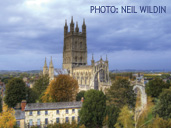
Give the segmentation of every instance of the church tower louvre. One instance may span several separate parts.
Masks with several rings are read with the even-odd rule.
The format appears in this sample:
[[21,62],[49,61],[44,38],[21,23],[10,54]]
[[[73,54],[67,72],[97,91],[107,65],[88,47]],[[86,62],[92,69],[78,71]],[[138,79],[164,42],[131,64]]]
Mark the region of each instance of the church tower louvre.
[[68,27],[67,22],[65,19],[64,34],[64,38],[63,55],[63,69],[67,69],[70,70],[74,67],[80,66],[83,65],[87,65],[87,51],[86,34],[86,27],[85,20],[83,20],[82,31],[83,32],[79,32],[78,22],[76,22],[76,26],[74,29],[75,23],[74,25],[73,17],[71,17],[70,30],[68,33]]
[[43,75],[47,75],[48,73],[48,68],[46,60],[46,56],[45,59],[45,61],[43,69]]

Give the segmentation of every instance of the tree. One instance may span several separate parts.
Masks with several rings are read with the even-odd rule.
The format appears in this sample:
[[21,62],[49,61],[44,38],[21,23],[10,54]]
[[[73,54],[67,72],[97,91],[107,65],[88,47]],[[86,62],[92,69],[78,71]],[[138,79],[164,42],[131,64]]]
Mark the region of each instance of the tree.
[[171,88],[169,89],[162,90],[164,91],[160,94],[158,102],[156,106],[156,112],[159,116],[160,117],[165,118],[163,119],[167,119],[171,118]]
[[13,128],[16,124],[16,120],[14,114],[15,113],[14,109],[10,108],[9,109],[7,105],[4,105],[3,107],[3,111],[4,112],[0,113],[0,128]]
[[35,103],[37,98],[37,94],[32,88],[26,87],[26,99],[27,103]]
[[86,91],[80,91],[78,94],[77,92],[76,101],[80,101],[83,96],[84,99],[84,95]]
[[14,78],[12,79],[7,83],[5,93],[5,98],[4,100],[6,104],[10,107],[15,107],[17,103],[19,103],[24,99],[26,98],[26,93],[25,84],[22,79],[18,78]]
[[49,76],[47,75],[41,75],[37,81],[36,79],[35,85],[34,83],[33,90],[37,93],[37,97],[40,98],[42,93],[46,90],[48,85],[49,85]]
[[107,106],[106,109],[106,116],[108,117],[107,124],[109,128],[114,128],[112,127],[116,124],[118,116],[119,116],[119,112],[120,112],[119,108],[118,108],[113,105],[111,106]]
[[170,84],[169,83],[165,83],[162,79],[158,78],[154,78],[156,79],[149,81],[149,82],[146,86],[146,91],[147,95],[153,97],[158,98],[158,97],[162,91],[162,89],[164,89],[169,88]]
[[90,90],[86,92],[84,96],[85,96],[85,100],[84,101],[81,109],[79,114],[81,121],[80,119],[80,123],[85,125],[85,126],[89,128],[93,128],[95,127],[97,128],[102,127],[103,120],[105,116],[106,102],[106,98],[103,92],[102,91],[94,90]]
[[128,106],[124,106],[121,110],[120,114],[119,112],[119,118],[118,116],[117,123],[115,125],[116,128],[134,128],[134,124],[133,115],[134,115],[132,111],[129,110]]
[[167,120],[163,120],[165,119],[159,117],[158,115],[152,122],[153,123],[149,124],[148,128],[170,128],[171,126],[171,119]]
[[115,80],[110,88],[111,89],[108,89],[106,94],[107,96],[107,103],[111,105],[114,105],[119,108],[122,108],[123,106],[128,104],[129,106],[133,107],[135,106],[136,96],[133,90],[133,88],[130,84],[130,83],[127,79],[123,78],[117,78],[119,79]]
[[76,80],[72,77],[71,77],[68,75],[58,75],[55,79],[51,81],[49,85],[45,91],[41,99],[42,99],[43,102],[59,102],[70,101],[74,101],[76,99],[76,95],[78,91],[78,84],[77,80]]
[[2,99],[0,95],[0,114],[2,111]]

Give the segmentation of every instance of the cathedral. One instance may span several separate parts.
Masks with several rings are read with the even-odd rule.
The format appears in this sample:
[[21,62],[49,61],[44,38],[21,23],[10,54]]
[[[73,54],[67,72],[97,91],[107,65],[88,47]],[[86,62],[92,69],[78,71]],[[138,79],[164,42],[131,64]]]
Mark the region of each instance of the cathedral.
[[52,56],[50,61],[49,70],[47,64],[46,59],[45,57],[45,61],[43,69],[43,75],[48,74],[50,78],[50,80],[54,80],[52,79],[59,74],[68,74],[74,78],[78,81],[79,89],[79,91],[92,89],[101,90],[105,92],[105,89],[110,87],[111,83],[109,76],[109,69],[107,56],[106,55],[106,60],[102,60],[102,56],[99,61],[95,61],[92,54],[91,66],[87,64],[87,51],[86,32],[86,27],[85,20],[83,20],[82,28],[82,32],[79,31],[78,22],[76,22],[76,28],[72,16],[70,26],[70,31],[68,31],[67,19],[66,21],[65,19],[64,34],[63,57],[63,68],[61,69],[54,69],[52,60]]

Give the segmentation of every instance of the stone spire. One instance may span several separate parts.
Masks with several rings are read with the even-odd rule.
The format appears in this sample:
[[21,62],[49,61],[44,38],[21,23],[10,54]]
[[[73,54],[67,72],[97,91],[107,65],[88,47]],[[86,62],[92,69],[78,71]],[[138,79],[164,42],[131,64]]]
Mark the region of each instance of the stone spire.
[[107,54],[106,55],[106,61],[108,61]]
[[46,61],[46,56],[45,59],[43,70],[43,75],[47,75],[48,73],[48,67]]
[[76,32],[78,33],[79,31],[78,22],[76,22],[76,26],[75,31]]
[[84,34],[86,34],[86,28],[85,19],[83,19],[82,32]]
[[52,56],[51,55],[51,59],[50,63],[49,68],[53,68]]
[[51,59],[49,67],[49,74],[50,80],[53,80],[54,78],[54,69],[52,60],[52,56],[51,55]]
[[94,58],[92,53],[92,58],[91,63],[92,67],[94,64]]
[[74,31],[74,27],[73,16],[71,18],[70,28],[70,32],[73,33]]
[[44,68],[49,68],[47,66],[46,57],[45,58]]

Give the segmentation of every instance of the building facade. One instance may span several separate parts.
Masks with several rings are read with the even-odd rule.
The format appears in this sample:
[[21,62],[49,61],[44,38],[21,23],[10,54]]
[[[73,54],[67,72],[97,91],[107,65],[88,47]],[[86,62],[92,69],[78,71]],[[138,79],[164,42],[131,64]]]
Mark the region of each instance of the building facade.
[[61,123],[71,123],[72,121],[79,122],[79,115],[78,113],[82,106],[82,101],[78,101],[76,102],[66,102],[48,103],[30,103],[26,105],[25,110],[25,127],[28,128],[29,128],[34,125],[34,126],[38,126],[42,128],[47,127],[48,124]]
[[[78,22],[76,22],[76,28],[74,22],[72,16],[70,26],[70,31],[68,31],[67,19],[65,22],[64,31],[64,36],[63,55],[63,70],[67,70],[68,74],[77,80],[79,85],[79,91],[93,89],[101,90],[105,92],[105,89],[110,87],[111,84],[109,76],[109,68],[107,56],[106,55],[106,60],[102,60],[102,56],[100,60],[95,62],[95,61],[92,54],[91,66],[87,64],[87,40],[86,27],[85,20],[83,20],[82,28],[82,32],[79,31]],[[52,58],[50,64],[49,69],[49,71],[46,62],[46,58],[43,70],[43,74],[49,74],[50,79],[54,79],[54,69],[52,65],[51,67],[52,60]]]

